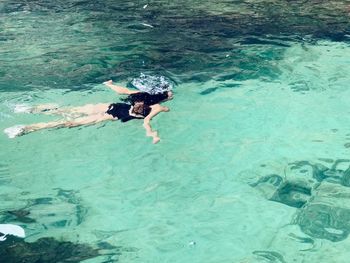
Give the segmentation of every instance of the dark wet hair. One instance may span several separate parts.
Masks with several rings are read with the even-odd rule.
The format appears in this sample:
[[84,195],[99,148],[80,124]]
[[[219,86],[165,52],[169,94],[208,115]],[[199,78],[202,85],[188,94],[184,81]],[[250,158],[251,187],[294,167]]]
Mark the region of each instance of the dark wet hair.
[[140,114],[144,116],[147,116],[151,110],[150,108],[151,107],[147,105],[143,102],[135,102],[134,107],[133,105],[133,109],[132,111],[137,114]]
[[157,94],[151,94],[144,92],[140,92],[132,94],[131,94],[127,97],[121,100],[125,101],[123,102],[128,102],[132,104],[133,105],[137,102],[142,102],[146,105],[150,106],[158,103],[167,99],[168,99],[169,95],[168,96],[168,91],[165,91],[165,92]]

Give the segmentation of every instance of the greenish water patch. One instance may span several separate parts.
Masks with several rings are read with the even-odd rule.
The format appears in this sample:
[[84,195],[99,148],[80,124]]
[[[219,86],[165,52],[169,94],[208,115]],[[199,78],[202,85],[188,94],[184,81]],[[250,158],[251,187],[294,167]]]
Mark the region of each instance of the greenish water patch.
[[67,2],[35,0],[22,2],[2,1],[0,8],[0,35],[2,46],[0,57],[2,67],[0,77],[0,90],[18,89],[25,90],[53,88],[86,89],[111,77],[119,81],[127,81],[143,72],[163,74],[179,82],[200,82],[215,79],[221,81],[229,79],[243,80],[255,78],[275,79],[280,73],[274,62],[280,60],[284,51],[294,43],[312,43],[316,40],[329,39],[336,41],[348,41],[349,31],[349,14],[347,1],[235,1],[218,1],[214,3],[210,1],[177,1],[173,3],[166,1],[139,2],[105,1],[101,2],[73,0]]
[[55,120],[54,116],[13,113],[17,104],[32,105],[55,103],[61,106],[76,106],[91,103],[118,101],[120,97],[99,83],[110,78],[122,85],[130,85],[131,80],[142,73],[166,77],[175,84],[175,99],[164,104],[172,110],[156,117],[151,125],[160,132],[161,142],[153,146],[139,121],[124,123],[113,122],[81,128],[44,130],[11,140],[0,134],[0,222],[20,225],[26,230],[27,238],[17,243],[28,251],[44,241],[49,243],[48,258],[55,256],[63,244],[69,259],[78,244],[85,244],[78,260],[90,262],[298,262],[347,263],[350,253],[346,248],[350,245],[349,232],[349,150],[350,110],[348,100],[350,93],[348,87],[350,66],[348,1],[215,1],[156,1],[152,2],[88,1],[4,1],[0,2],[0,91],[0,131],[13,125]]

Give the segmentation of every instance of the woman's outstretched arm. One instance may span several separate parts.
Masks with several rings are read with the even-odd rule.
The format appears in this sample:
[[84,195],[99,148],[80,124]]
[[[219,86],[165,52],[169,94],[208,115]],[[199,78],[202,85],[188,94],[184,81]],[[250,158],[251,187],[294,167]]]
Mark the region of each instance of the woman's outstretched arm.
[[120,94],[124,94],[128,95],[136,93],[139,93],[139,91],[134,91],[124,87],[118,86],[113,84],[112,80],[109,80],[103,83],[103,84],[107,86],[116,92]]
[[144,123],[143,125],[146,130],[146,136],[152,137],[153,139],[153,143],[155,144],[159,142],[160,140],[159,135],[158,137],[158,132],[153,130],[150,123],[151,119],[159,113],[161,112],[165,112],[169,111],[169,108],[167,107],[162,106],[158,104],[156,104],[151,106],[151,111],[144,119]]

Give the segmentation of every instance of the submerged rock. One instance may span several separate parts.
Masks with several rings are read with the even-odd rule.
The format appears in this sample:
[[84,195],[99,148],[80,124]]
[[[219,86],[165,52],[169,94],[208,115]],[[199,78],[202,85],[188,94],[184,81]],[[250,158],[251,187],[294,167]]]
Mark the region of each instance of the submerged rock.
[[326,239],[335,242],[341,241],[347,238],[350,232],[350,207],[349,203],[350,199],[350,189],[342,185],[338,185],[328,182],[323,182],[318,188],[311,201],[304,207],[297,212],[297,215],[294,223],[298,224],[303,232],[315,238]]
[[311,188],[308,186],[306,186],[296,183],[287,182],[280,187],[278,189],[270,200],[283,203],[290,206],[298,208],[300,208],[305,205],[311,196]]
[[301,231],[314,238],[322,239],[326,239],[333,242],[338,242],[348,238],[350,231],[350,195],[350,160],[344,159],[340,159],[331,163],[330,168],[320,163],[313,163],[306,161],[295,162],[290,164],[284,176],[273,174],[261,177],[258,181],[249,185],[262,192],[266,199],[287,205],[296,208],[296,216],[292,223],[300,226]]
[[100,255],[98,250],[85,244],[77,244],[67,241],[59,241],[53,238],[42,238],[32,243],[26,242],[24,240],[10,236],[5,242],[1,243],[0,250],[0,262],[23,263],[38,263],[67,262],[73,263],[96,257]]
[[298,214],[296,222],[304,233],[316,238],[325,239],[335,242],[341,241],[347,238],[349,234],[350,230],[350,209],[340,208],[342,207],[333,207],[329,205],[323,204],[310,204]]

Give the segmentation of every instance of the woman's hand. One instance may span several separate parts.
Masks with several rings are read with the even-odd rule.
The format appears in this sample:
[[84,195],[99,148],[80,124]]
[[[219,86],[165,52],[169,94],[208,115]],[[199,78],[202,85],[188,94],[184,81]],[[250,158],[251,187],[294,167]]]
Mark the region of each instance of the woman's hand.
[[146,120],[143,125],[146,130],[146,136],[154,138],[153,139],[153,144],[155,144],[159,142],[160,140],[159,135],[158,137],[158,132],[153,130],[152,129],[150,125],[150,122]]
[[153,144],[157,144],[160,140],[161,139],[157,136],[155,137],[153,137]]
[[158,104],[156,104],[151,106],[151,110],[150,114],[145,117],[143,126],[146,130],[146,136],[154,138],[153,139],[153,143],[155,144],[159,142],[160,140],[159,135],[158,137],[158,132],[153,130],[150,123],[151,119],[159,113],[163,111],[169,111],[169,108],[167,107],[162,106]]
[[110,80],[103,82],[104,85],[108,85],[107,86],[112,84],[114,82],[111,80]]
[[127,88],[115,85],[114,85],[112,80],[109,80],[102,83],[107,86],[119,94],[123,94],[128,95],[140,92],[138,91],[130,90]]

